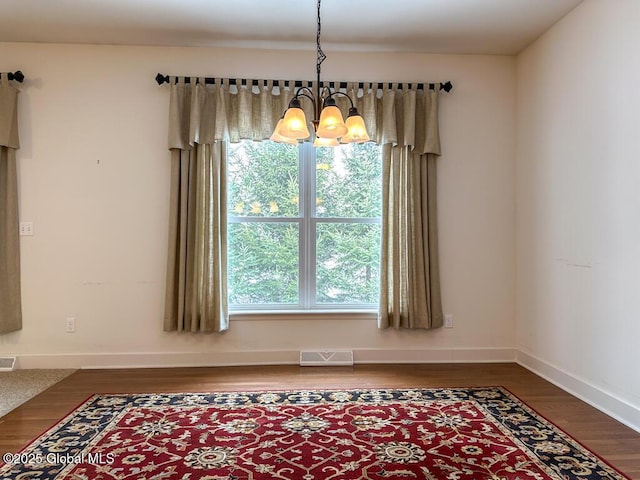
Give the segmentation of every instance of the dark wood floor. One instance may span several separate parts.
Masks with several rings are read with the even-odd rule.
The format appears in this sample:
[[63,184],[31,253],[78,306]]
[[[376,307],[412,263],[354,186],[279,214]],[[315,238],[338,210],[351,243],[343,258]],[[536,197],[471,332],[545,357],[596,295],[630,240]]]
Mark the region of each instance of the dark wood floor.
[[142,393],[231,391],[302,388],[344,388],[421,387],[502,385],[539,412],[632,479],[640,480],[640,434],[614,420],[516,364],[455,364],[451,365],[360,365],[352,367],[308,367],[286,366],[109,370],[80,370],[0,419],[0,453],[15,452],[19,450],[94,393]]

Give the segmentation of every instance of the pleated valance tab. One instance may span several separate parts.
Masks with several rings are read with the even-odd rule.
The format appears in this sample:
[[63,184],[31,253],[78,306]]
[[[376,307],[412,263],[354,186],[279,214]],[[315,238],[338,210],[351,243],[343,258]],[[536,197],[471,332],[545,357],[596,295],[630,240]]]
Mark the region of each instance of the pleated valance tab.
[[[275,87],[273,81],[254,80],[236,81],[234,86],[228,79],[218,79],[213,83],[206,83],[204,78],[186,84],[183,77],[170,77],[169,149],[190,149],[196,144],[210,144],[222,140],[234,143],[244,139],[259,141],[268,139],[296,91],[295,87]],[[440,154],[440,144],[438,124],[438,90],[417,89],[415,84],[387,84],[367,83],[361,88],[358,82],[348,83],[343,91],[351,96],[363,118],[371,139],[377,143],[408,146],[418,153]],[[314,119],[313,104],[304,98],[301,102],[307,119]],[[345,117],[350,105],[348,98],[340,96],[336,100]],[[315,82],[304,83],[315,91]],[[295,85],[295,81],[289,81],[289,85]]]
[[19,90],[14,86],[9,84],[8,75],[3,73],[0,79],[0,146],[3,146],[16,149],[20,147],[19,143],[18,126],[18,111],[17,107],[18,103],[18,96]]

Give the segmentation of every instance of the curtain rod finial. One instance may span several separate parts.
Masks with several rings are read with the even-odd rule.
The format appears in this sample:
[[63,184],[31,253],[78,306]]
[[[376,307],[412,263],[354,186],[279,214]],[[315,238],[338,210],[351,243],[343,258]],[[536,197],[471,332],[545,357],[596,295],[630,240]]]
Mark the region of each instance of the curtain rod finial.
[[9,80],[13,80],[18,82],[21,83],[23,82],[25,77],[24,77],[23,73],[19,70],[13,73],[9,72],[7,76]]
[[158,73],[155,78],[155,79],[159,86],[166,82],[167,83],[171,82],[168,75],[164,75],[160,73]]

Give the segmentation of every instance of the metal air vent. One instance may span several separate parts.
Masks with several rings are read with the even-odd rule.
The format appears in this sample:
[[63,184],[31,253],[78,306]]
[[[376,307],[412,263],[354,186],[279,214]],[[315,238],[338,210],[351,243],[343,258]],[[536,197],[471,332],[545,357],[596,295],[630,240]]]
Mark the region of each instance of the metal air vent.
[[316,350],[312,351],[300,351],[300,366],[349,366],[353,365],[353,352],[350,350]]

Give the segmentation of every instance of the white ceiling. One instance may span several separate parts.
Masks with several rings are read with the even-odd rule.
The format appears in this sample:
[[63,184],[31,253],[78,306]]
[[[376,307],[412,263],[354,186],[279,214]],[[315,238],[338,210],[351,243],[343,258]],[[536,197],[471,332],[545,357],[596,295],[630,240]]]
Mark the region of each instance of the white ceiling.
[[[276,48],[314,48],[316,33],[316,0],[12,0],[2,0],[0,7],[0,42],[31,42],[177,46],[224,46]],[[517,54],[583,0],[324,0],[322,4],[322,45],[324,49],[473,54]]]

